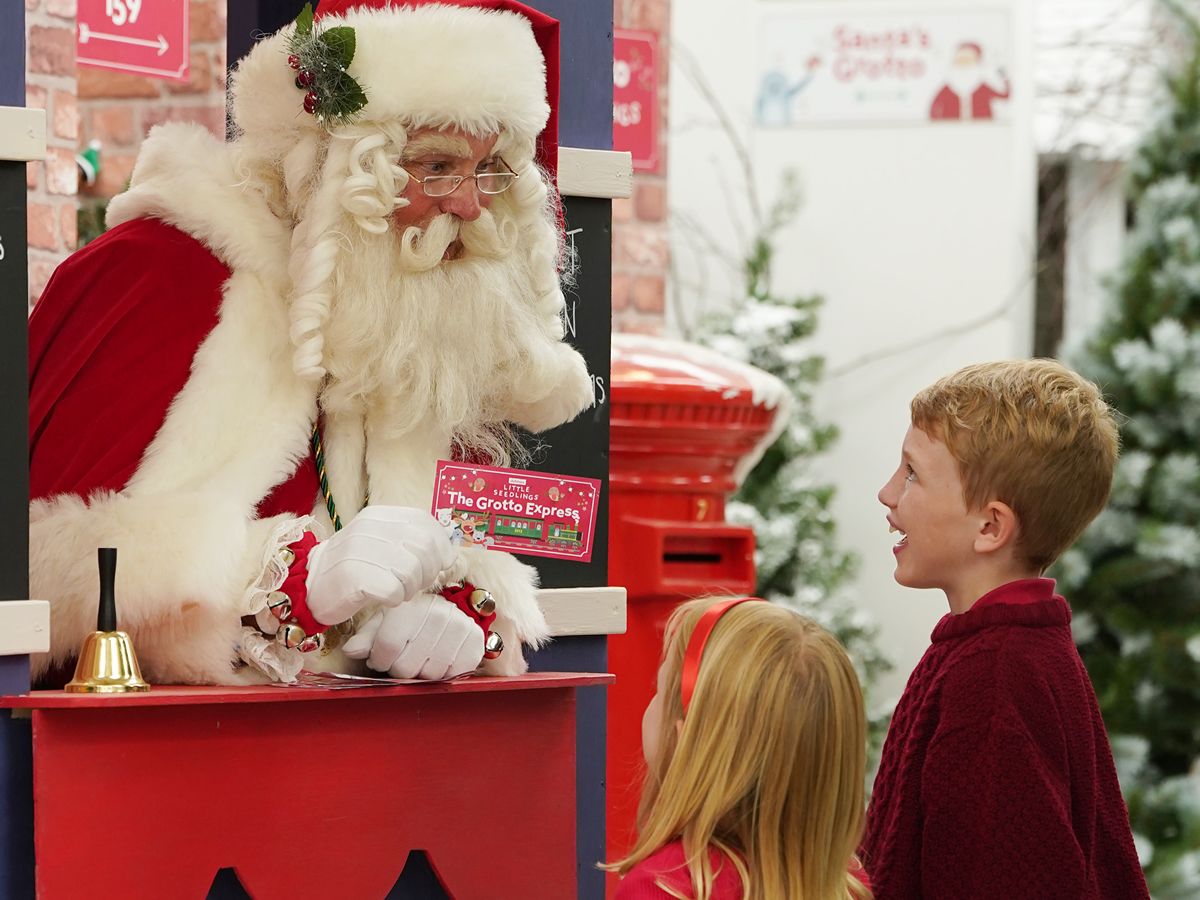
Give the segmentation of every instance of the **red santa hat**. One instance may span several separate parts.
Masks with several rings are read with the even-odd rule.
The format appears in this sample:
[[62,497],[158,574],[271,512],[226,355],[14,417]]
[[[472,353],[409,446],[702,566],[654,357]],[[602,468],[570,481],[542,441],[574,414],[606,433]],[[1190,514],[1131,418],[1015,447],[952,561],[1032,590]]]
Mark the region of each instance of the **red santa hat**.
[[[355,50],[347,72],[361,87],[367,100],[357,117],[369,121],[403,120],[409,128],[454,127],[476,134],[501,133],[503,148],[517,147],[518,164],[531,156],[553,175],[557,163],[558,20],[511,0],[326,0],[314,12],[315,31],[346,25],[354,30]],[[304,112],[304,90],[296,90],[296,73],[288,64],[288,45],[294,26],[288,26],[257,44],[238,66],[232,80],[233,120],[246,139],[280,158],[305,135],[328,126],[319,117]]]

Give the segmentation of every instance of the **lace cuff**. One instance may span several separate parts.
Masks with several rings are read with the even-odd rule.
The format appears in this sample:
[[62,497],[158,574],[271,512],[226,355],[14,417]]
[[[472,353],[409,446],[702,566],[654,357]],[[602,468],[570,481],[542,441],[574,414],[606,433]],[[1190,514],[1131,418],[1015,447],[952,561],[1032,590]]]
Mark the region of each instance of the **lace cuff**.
[[263,630],[273,634],[279,624],[267,608],[269,594],[280,589],[287,577],[293,557],[288,547],[300,539],[307,530],[321,537],[320,528],[312,516],[303,516],[282,521],[275,526],[265,542],[260,576],[247,590],[242,599],[242,615],[254,615],[260,626],[274,624],[269,630],[265,626]]
[[303,656],[298,650],[285,648],[282,644],[267,637],[250,627],[243,627],[238,648],[238,657],[252,668],[274,681],[289,683],[296,681],[297,676],[303,667]]

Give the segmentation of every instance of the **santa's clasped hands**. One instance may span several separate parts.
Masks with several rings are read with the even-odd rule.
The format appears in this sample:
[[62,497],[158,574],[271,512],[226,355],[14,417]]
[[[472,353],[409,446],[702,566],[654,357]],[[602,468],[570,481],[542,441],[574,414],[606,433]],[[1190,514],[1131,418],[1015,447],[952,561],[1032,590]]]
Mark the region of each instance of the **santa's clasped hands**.
[[330,539],[319,544],[309,553],[306,602],[313,617],[324,625],[336,625],[371,607],[381,608],[359,625],[342,649],[346,656],[365,661],[370,668],[400,678],[445,679],[473,671],[484,657],[484,633],[477,622],[438,594],[429,592],[442,572],[455,562],[455,552],[443,528],[431,514],[413,508],[375,505],[367,507]]

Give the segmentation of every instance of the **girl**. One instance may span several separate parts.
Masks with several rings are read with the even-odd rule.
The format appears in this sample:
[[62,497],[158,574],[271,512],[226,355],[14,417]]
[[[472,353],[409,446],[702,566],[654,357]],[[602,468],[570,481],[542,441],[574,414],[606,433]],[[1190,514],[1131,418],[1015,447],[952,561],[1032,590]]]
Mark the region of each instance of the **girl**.
[[842,646],[818,625],[785,608],[751,598],[715,601],[710,598],[684,603],[667,625],[656,691],[643,716],[643,745],[648,771],[639,810],[639,837],[628,857],[605,867],[624,875],[615,900],[784,900],[870,900],[854,855],[863,826],[866,725],[862,695],[855,672]]

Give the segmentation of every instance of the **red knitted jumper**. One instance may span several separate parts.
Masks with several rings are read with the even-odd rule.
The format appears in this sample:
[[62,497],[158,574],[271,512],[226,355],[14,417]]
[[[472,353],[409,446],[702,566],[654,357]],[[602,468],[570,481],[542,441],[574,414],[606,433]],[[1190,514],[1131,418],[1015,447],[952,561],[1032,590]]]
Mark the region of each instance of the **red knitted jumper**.
[[968,613],[945,615],[932,632],[932,644],[912,674],[894,714],[875,783],[862,853],[877,900],[989,900],[1108,898],[1130,900],[1148,897],[1095,694],[1071,637],[1069,608],[1049,578],[1012,582],[984,596]]

